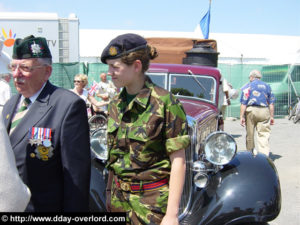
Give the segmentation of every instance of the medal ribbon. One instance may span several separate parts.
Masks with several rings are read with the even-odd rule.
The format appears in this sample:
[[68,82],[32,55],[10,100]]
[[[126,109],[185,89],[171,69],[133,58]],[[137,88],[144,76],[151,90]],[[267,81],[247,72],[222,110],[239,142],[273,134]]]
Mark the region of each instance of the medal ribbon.
[[32,136],[29,137],[33,140],[40,140],[42,141],[47,140],[51,141],[51,130],[52,132],[51,128],[46,128],[32,127],[30,132],[28,133]]

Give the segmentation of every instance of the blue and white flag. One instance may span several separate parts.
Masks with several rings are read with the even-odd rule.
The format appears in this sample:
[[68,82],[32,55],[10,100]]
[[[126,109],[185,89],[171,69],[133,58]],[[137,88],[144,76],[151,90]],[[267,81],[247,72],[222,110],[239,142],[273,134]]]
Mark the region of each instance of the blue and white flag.
[[211,2],[210,0],[209,7],[209,8],[207,12],[201,20],[200,22],[200,26],[203,34],[204,39],[208,39],[209,35],[210,18],[210,16]]

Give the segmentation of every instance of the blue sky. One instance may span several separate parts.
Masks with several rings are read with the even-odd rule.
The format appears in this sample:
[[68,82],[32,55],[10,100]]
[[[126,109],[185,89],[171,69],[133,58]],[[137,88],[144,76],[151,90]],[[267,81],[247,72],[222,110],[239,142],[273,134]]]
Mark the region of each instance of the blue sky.
[[[80,29],[120,29],[143,30],[156,30],[175,31],[192,32],[207,11],[210,0],[152,0],[150,1],[132,0],[29,0],[24,1],[18,0],[0,0],[0,12],[51,12],[56,13],[61,17],[67,17],[71,13],[75,13],[79,19],[80,23]],[[238,33],[261,34],[290,35],[300,36],[300,0],[212,0],[211,15],[210,32],[217,33]]]

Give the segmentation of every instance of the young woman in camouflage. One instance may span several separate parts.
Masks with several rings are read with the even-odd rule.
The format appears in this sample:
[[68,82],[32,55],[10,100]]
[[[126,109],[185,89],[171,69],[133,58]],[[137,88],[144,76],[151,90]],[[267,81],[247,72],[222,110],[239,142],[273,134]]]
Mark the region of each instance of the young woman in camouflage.
[[188,146],[190,141],[187,132],[186,115],[180,102],[170,93],[164,89],[157,86],[144,74],[149,66],[150,59],[154,59],[157,55],[155,48],[149,46],[144,38],[135,34],[125,34],[114,38],[102,52],[101,61],[109,66],[108,74],[117,88],[123,88],[120,94],[113,99],[108,110],[108,140],[109,156],[107,166],[109,173],[107,188],[107,210],[113,212],[126,212],[127,218],[127,224],[179,224],[178,217],[178,210],[184,182],[185,170],[185,150]]

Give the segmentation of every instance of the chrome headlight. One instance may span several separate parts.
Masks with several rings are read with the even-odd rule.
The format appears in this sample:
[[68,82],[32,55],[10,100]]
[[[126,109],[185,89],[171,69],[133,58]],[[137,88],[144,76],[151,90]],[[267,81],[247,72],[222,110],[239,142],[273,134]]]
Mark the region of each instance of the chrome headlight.
[[210,162],[217,165],[224,165],[230,162],[235,155],[237,150],[237,146],[235,141],[233,137],[228,134],[224,132],[219,131],[211,134],[206,138],[204,150],[205,151],[206,159]]
[[93,152],[97,157],[98,158],[105,161],[106,160],[108,159],[107,141],[106,136],[106,130],[104,129],[101,129],[94,131],[90,138],[91,148]]
[[194,181],[195,185],[199,188],[205,188],[207,186],[208,182],[208,178],[207,174],[203,173],[197,173],[194,177]]

